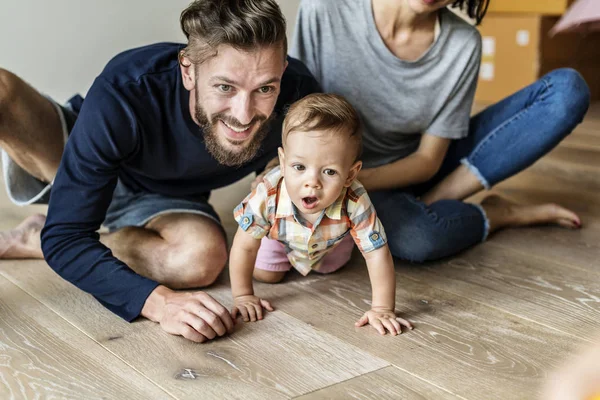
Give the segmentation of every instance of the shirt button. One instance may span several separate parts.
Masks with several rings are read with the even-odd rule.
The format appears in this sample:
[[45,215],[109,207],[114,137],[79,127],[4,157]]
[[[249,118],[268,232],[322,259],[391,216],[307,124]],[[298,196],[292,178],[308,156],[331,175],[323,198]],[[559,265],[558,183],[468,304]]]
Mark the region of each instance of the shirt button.
[[318,246],[318,244],[313,244],[312,247],[314,249],[316,249]]

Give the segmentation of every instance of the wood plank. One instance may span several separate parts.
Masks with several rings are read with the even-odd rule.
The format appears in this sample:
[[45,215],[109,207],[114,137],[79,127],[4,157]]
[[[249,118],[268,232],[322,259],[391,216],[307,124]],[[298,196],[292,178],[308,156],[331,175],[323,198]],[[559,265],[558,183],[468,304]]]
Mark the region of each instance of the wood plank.
[[560,147],[564,147],[576,149],[582,149],[593,150],[600,153],[600,135],[592,133],[588,130],[582,129],[578,129],[567,137],[561,142]]
[[150,382],[144,377],[51,311],[42,304],[4,278],[0,276],[0,345],[1,349],[0,376],[0,399],[37,398],[99,399],[103,398],[124,399],[171,398],[168,394]]
[[327,399],[331,400],[362,399],[392,400],[401,399],[409,400],[426,399],[458,399],[460,398],[433,386],[395,367],[387,367],[318,391],[296,398],[299,400],[310,400]]
[[[384,367],[389,363],[328,334],[321,332],[282,312],[275,312],[259,323],[238,325],[238,330],[231,336],[204,344],[195,344],[182,338],[168,335],[157,324],[144,320],[130,324],[111,314],[90,297],[59,278],[42,262],[3,262],[0,267],[0,273],[30,293],[34,294],[38,299],[147,377],[178,398],[197,398],[201,392],[202,398],[255,399],[275,399],[302,395]],[[226,305],[231,304],[230,289],[222,284],[207,290]]]
[[502,310],[517,316],[543,325],[548,328],[570,334],[578,338],[593,340],[596,332],[600,330],[600,271],[584,271],[566,268],[564,265],[514,252],[508,249],[484,244],[449,259],[399,269],[400,275]]
[[572,337],[495,309],[409,279],[404,279],[399,275],[397,290],[397,309],[407,318],[414,322],[416,329],[397,337],[381,336],[369,328],[354,328],[353,324],[368,307],[371,298],[365,265],[354,262],[336,274],[288,280],[287,284],[267,286],[262,284],[256,292],[274,301],[276,307],[293,316],[390,362],[397,367],[446,391],[463,398],[480,399],[483,392],[486,399],[534,399],[547,374],[572,348],[578,341]]

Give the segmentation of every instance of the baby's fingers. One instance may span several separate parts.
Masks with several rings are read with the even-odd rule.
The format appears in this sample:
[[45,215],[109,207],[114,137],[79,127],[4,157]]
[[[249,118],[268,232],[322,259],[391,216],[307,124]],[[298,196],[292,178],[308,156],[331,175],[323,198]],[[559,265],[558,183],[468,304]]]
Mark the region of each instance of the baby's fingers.
[[249,322],[250,319],[248,313],[247,309],[245,305],[241,305],[237,307],[237,308],[241,316],[242,316],[242,320],[245,322]]
[[394,318],[390,320],[396,330],[398,334],[402,334],[402,331],[401,326],[398,321]]
[[381,321],[383,325],[387,330],[390,334],[394,336],[398,334],[398,332],[391,319],[386,318],[382,318]]
[[257,321],[257,313],[254,304],[247,304],[246,307],[250,321],[254,322]]
[[385,329],[381,321],[382,320],[376,319],[378,318],[374,318],[370,321],[369,321],[371,326],[377,330],[381,335],[385,335]]
[[396,321],[397,321],[402,325],[412,330],[414,328],[412,324],[409,321],[399,317],[396,317]]
[[367,314],[364,314],[355,324],[356,327],[360,327],[363,326],[368,323],[368,319]]
[[267,310],[270,311],[274,311],[274,309],[270,303],[269,301],[262,299],[261,298],[260,302],[262,306],[263,307]]
[[259,304],[254,304],[253,306],[256,314],[257,320],[262,320],[263,318],[263,309],[261,305]]

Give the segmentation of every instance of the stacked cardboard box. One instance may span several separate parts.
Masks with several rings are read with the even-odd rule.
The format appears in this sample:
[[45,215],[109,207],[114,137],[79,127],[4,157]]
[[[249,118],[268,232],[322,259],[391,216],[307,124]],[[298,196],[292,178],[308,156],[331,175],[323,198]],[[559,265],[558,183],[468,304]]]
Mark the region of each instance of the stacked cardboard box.
[[600,33],[592,33],[585,36],[579,33],[558,34],[552,38],[547,34],[574,0],[492,0],[487,14],[479,28],[482,35],[483,44],[482,57],[476,100],[481,103],[492,103],[498,101],[535,81],[546,73],[556,68],[567,67],[575,68],[583,75],[591,89],[593,99],[600,99]]

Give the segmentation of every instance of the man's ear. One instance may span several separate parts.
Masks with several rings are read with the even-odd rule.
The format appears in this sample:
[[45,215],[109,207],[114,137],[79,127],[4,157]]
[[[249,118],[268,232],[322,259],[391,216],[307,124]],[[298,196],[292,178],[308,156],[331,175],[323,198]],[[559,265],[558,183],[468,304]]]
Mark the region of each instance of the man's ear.
[[358,175],[358,174],[362,167],[362,161],[356,161],[351,168],[348,174],[348,176],[345,182],[344,186],[347,187],[351,186],[352,182],[355,180]]
[[285,156],[284,151],[282,147],[279,147],[278,150],[278,154],[280,169],[282,177],[284,174]]
[[182,50],[179,55],[179,61],[183,84],[186,90],[190,91],[194,89],[196,84],[195,77],[195,64],[188,58],[184,54]]

